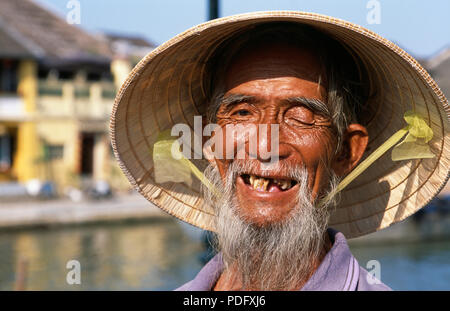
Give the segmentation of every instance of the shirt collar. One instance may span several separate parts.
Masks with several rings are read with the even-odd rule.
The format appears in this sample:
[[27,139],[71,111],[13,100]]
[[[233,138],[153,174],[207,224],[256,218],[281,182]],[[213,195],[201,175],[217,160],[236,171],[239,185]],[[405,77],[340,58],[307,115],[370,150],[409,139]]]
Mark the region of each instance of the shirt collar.
[[[346,240],[343,234],[331,228],[327,231],[333,244],[332,248],[326,255],[312,276],[301,289],[303,291],[352,291],[356,290],[359,276],[359,264],[351,253]],[[213,288],[224,268],[220,252],[208,262],[201,270],[193,280],[175,290],[209,291]]]
[[304,291],[309,291],[313,290],[318,291],[352,291],[356,290],[357,284],[359,277],[359,265],[357,261],[351,253],[346,240],[343,234],[329,227],[328,233],[333,244],[333,246],[323,259],[321,263],[312,276],[306,283],[301,290]]

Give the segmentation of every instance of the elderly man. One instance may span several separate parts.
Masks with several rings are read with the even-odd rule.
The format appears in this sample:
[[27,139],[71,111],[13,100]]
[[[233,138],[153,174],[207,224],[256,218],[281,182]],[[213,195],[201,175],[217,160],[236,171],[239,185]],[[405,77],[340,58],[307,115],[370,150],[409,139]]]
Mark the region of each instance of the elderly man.
[[[270,24],[250,30],[244,41],[233,42],[216,57],[222,61],[229,54],[232,59],[227,63],[219,63],[224,69],[213,67],[214,71],[221,72],[213,89],[214,99],[212,120],[224,129],[227,124],[279,124],[278,162],[263,169],[261,165],[266,161],[257,154],[252,161],[248,148],[245,159],[228,160],[225,155],[210,166],[206,174],[209,180],[224,182],[224,194],[219,202],[210,202],[217,210],[217,229],[219,248],[227,267],[215,283],[214,290],[262,289],[297,289],[302,288],[334,245],[339,257],[351,256],[343,238],[341,243],[335,244],[335,233],[326,232],[328,220],[327,206],[316,207],[317,198],[333,187],[337,177],[349,173],[361,158],[368,142],[368,133],[364,126],[350,122],[356,119],[350,113],[359,103],[361,90],[355,91],[353,98],[349,92],[357,87],[350,82],[357,77],[357,68],[350,60],[339,56],[345,53],[339,45],[310,28],[280,24]],[[271,145],[266,141],[259,139],[258,144]],[[239,45],[238,50],[232,56],[233,46]],[[361,273],[361,281],[366,285],[365,274]],[[258,146],[258,151],[266,148]],[[340,270],[348,268],[341,265]],[[343,270],[341,276],[346,277]]]
[[[361,180],[355,190],[348,190],[340,202],[336,200],[344,177],[351,175],[367,150],[370,132],[365,125],[370,125],[376,139],[386,139],[400,128],[400,121],[384,123],[389,118],[376,116],[387,112],[383,101],[392,104],[397,96],[408,96],[397,79],[398,89],[390,88],[376,67],[376,55],[367,56],[380,48],[372,38],[364,42],[343,22],[303,13],[280,13],[244,15],[220,22],[211,22],[194,29],[195,37],[188,32],[168,42],[138,65],[119,94],[114,113],[121,120],[133,119],[132,124],[112,122],[113,145],[127,175],[145,197],[173,215],[193,224],[216,232],[218,253],[193,279],[178,290],[390,290],[387,286],[367,273],[352,256],[343,233],[352,237],[379,230],[406,217],[427,203],[416,196],[420,185],[428,182],[419,172],[409,175],[417,177],[412,189],[401,185],[408,177],[393,177],[392,160],[383,158],[380,149],[367,158],[379,158],[386,163],[371,171],[377,178]],[[208,163],[192,160],[199,166],[206,166],[203,176],[187,158],[175,161],[163,157],[161,136],[155,137],[153,132],[161,132],[176,120],[184,120],[189,124],[189,115],[202,111],[209,122],[216,125],[213,144],[204,144],[203,151]],[[429,151],[429,139],[408,127],[394,139],[400,140],[405,134],[412,135],[396,147],[394,160],[425,158],[435,168],[440,165],[436,158],[438,143]],[[448,167],[432,178],[440,185],[429,192],[433,197],[448,176]],[[153,146],[152,160],[137,156],[140,145]],[[167,103],[165,117],[151,95]],[[396,66],[403,76],[411,73],[411,65],[404,69],[400,61]],[[183,43],[187,46],[194,46],[204,44],[182,56]],[[413,99],[416,106],[425,105],[430,98]],[[412,143],[424,149],[419,155],[411,150]],[[149,160],[155,167],[139,172],[138,166],[145,168]],[[194,181],[183,167],[187,167],[198,179]],[[443,110],[443,102],[435,97],[436,106]],[[141,130],[142,140],[130,141]],[[448,119],[441,119],[442,129],[448,126]],[[394,194],[390,181],[397,186],[399,194]],[[414,195],[414,202],[404,203],[408,196]],[[125,138],[119,138],[118,129],[126,133]],[[391,108],[391,119],[399,112]],[[118,144],[127,145],[126,149],[118,150]],[[382,69],[386,75],[390,65],[385,65]],[[441,160],[448,161],[448,155],[441,154]],[[390,215],[391,205],[395,207],[395,215]],[[251,135],[250,128],[256,128],[256,135]],[[414,115],[429,128],[415,111]],[[391,133],[382,133],[387,126]],[[227,152],[230,144],[233,152]],[[125,101],[130,107],[123,108]]]

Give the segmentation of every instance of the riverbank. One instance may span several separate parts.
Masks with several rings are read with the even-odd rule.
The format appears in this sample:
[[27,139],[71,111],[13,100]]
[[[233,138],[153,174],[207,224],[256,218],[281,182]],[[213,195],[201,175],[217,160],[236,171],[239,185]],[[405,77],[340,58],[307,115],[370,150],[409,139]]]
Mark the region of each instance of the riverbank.
[[0,203],[0,230],[7,229],[13,229],[31,227],[73,225],[94,223],[126,221],[156,219],[168,219],[170,216],[149,202],[138,193],[133,193],[129,194],[119,194],[110,199],[74,202],[68,199],[59,199],[18,202]]
[[[135,221],[163,220],[173,218],[148,201],[136,191],[125,194],[115,194],[111,199],[72,201],[68,198],[41,200],[19,200],[0,203],[0,230],[18,229],[32,227],[48,227],[102,223],[111,223]],[[448,192],[442,191],[439,198],[433,201],[440,200],[439,204],[431,204],[413,216],[400,223],[379,232],[373,233],[362,238],[352,239],[352,245],[403,241],[413,241],[446,237],[450,237],[450,210]],[[198,240],[202,235],[199,228],[193,233]],[[191,233],[192,227],[183,223],[187,233]]]

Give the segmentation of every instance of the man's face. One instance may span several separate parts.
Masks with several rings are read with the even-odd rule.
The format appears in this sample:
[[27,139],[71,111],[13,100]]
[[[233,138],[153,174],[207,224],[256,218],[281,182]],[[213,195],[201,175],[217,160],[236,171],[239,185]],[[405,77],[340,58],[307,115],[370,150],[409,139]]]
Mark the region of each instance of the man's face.
[[[260,226],[264,226],[279,222],[286,218],[296,205],[297,201],[298,183],[290,178],[289,167],[302,166],[308,171],[308,186],[314,200],[320,194],[323,187],[328,184],[330,167],[336,145],[336,135],[331,126],[331,120],[307,103],[304,99],[326,103],[326,89],[318,83],[325,75],[317,58],[310,51],[283,45],[269,45],[247,50],[234,59],[225,75],[225,99],[229,98],[227,105],[221,105],[217,113],[217,122],[223,129],[229,124],[254,125],[267,124],[270,130],[270,124],[279,124],[278,152],[279,162],[275,169],[269,169],[263,172],[262,163],[267,161],[260,156],[261,150],[270,144],[271,133],[264,135],[268,139],[258,139],[256,159],[250,159],[250,149],[246,145],[245,152],[246,160],[216,159],[216,164],[223,179],[226,175],[230,161],[254,161],[255,165],[251,172],[238,175],[234,181],[239,213],[246,221]],[[232,98],[241,98],[233,102]]]

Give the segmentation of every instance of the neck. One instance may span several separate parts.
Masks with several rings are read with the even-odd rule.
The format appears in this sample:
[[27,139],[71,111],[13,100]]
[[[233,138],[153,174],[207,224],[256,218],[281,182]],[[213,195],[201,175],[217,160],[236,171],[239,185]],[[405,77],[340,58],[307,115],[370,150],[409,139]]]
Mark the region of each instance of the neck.
[[[260,290],[253,284],[244,288],[237,268],[235,265],[231,265],[228,269],[224,270],[220,276],[213,289],[215,291],[251,291]],[[324,237],[324,241],[322,249],[319,256],[313,260],[311,267],[311,271],[308,272],[307,277],[300,280],[291,288],[287,288],[284,290],[298,290],[302,288],[317,269],[320,265],[323,259],[328,252],[332,247],[332,243],[327,232],[325,232]]]

